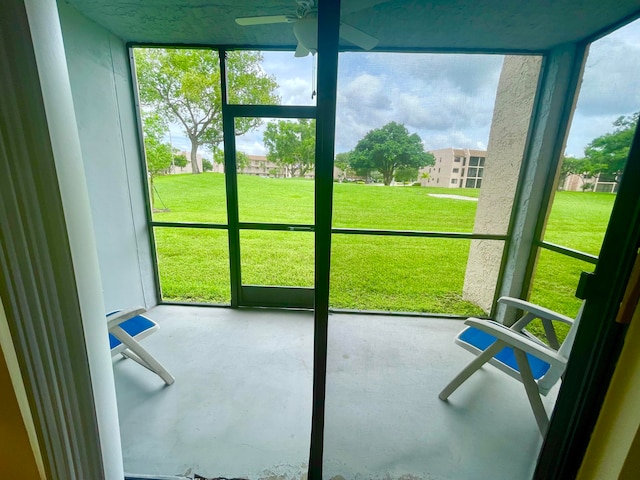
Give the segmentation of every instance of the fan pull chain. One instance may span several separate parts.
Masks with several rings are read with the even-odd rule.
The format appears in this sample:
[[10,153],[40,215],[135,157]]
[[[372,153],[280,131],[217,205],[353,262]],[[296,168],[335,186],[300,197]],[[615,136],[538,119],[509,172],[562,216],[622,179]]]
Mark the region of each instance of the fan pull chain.
[[315,54],[312,54],[312,90],[311,99],[315,99],[313,98],[317,95],[316,88],[316,59]]

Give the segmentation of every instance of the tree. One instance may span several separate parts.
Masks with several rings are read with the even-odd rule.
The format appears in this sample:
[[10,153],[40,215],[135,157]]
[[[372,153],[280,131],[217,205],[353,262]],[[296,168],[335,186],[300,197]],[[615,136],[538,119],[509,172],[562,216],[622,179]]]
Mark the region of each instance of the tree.
[[583,187],[587,180],[597,175],[600,167],[599,165],[594,165],[590,160],[583,158],[578,158],[567,156],[565,156],[562,161],[560,175],[559,186],[563,185],[567,177],[571,175],[577,175],[580,177]]
[[218,164],[223,165],[225,164],[224,154],[224,150],[223,150],[219,148],[215,148],[214,150],[213,148],[213,161]]
[[334,166],[338,168],[342,173],[342,179],[348,178],[353,170],[351,169],[350,164],[350,158],[351,152],[345,152],[336,154],[334,162]]
[[[205,49],[183,49],[137,48],[134,51],[140,96],[143,106],[154,110],[168,123],[180,123],[191,143],[190,159],[193,173],[200,173],[197,161],[198,147],[205,145],[213,149],[223,141],[220,80],[220,66],[217,52]],[[276,104],[280,99],[274,92],[278,86],[274,79],[261,69],[262,55],[258,52],[235,51],[227,53],[226,63],[229,81],[229,103]],[[235,133],[239,136],[262,124],[260,118],[235,118]]]
[[236,154],[236,168],[238,172],[240,172],[244,170],[249,164],[249,158],[247,154],[243,152],[237,151]]
[[399,167],[396,171],[394,177],[396,181],[405,184],[417,180],[419,173],[419,167]]
[[404,125],[395,122],[391,122],[380,128],[369,132],[358,143],[352,153],[350,160],[351,167],[357,171],[376,170],[381,173],[385,185],[390,185],[398,168],[411,168],[418,169],[427,165],[433,165],[436,161],[431,153],[425,152],[420,138],[416,133],[410,134]]
[[585,158],[564,157],[560,173],[560,186],[567,176],[572,174],[579,175],[583,183],[581,187],[583,191],[589,190],[594,186],[588,180],[599,175],[600,181],[608,177],[613,181],[617,181],[617,177],[623,172],[637,123],[640,117],[640,111],[631,115],[619,117],[613,124],[615,128],[613,132],[609,132],[594,139],[584,149]]
[[267,159],[277,164],[282,168],[288,171],[291,176],[298,175],[302,178],[315,164],[315,120],[309,119],[300,119],[296,121],[284,120],[268,122],[263,137],[264,144],[267,151]]
[[593,189],[594,185],[592,182],[584,182],[581,186],[581,188],[583,192],[590,191]]
[[173,161],[173,165],[182,168],[186,167],[187,163],[187,159],[185,155],[179,154],[174,154]]
[[640,117],[640,111],[631,115],[619,117],[613,124],[615,128],[613,132],[608,133],[596,138],[586,146],[584,151],[585,159],[589,160],[594,167],[594,172],[615,177],[623,172],[635,130],[636,125]]
[[[238,173],[242,172],[249,164],[249,158],[247,154],[243,152],[237,151],[236,154],[236,169]],[[214,151],[213,159],[215,163],[223,165],[225,164],[224,151],[218,148],[217,147]]]
[[154,208],[154,189],[153,180],[156,175],[166,172],[170,168],[173,157],[173,152],[170,144],[161,142],[167,132],[167,128],[162,119],[158,114],[152,113],[143,113],[143,133],[145,153],[148,173],[151,203],[152,209]]

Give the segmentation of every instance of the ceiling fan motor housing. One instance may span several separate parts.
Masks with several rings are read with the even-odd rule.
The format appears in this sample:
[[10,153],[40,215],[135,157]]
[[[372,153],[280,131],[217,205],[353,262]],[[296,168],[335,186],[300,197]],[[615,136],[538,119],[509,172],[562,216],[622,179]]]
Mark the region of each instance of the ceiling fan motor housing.
[[318,32],[317,17],[313,16],[307,16],[296,21],[293,25],[293,31],[299,43],[311,53],[317,53],[317,40]]

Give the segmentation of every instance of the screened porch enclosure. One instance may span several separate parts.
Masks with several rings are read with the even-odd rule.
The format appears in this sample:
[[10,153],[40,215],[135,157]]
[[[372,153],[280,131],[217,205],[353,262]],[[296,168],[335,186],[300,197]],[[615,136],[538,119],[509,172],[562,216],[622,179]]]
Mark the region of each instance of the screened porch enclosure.
[[[586,209],[565,233],[567,197],[557,193],[569,126],[584,68],[587,46],[607,29],[629,20],[628,14],[601,18],[586,34],[557,29],[544,38],[479,35],[436,32],[427,43],[420,26],[403,12],[403,2],[363,2],[383,43],[365,52],[338,36],[340,13],[328,1],[320,25],[318,53],[294,58],[295,40],[268,24],[260,35],[234,25],[233,18],[276,12],[278,5],[247,1],[228,7],[226,36],[187,39],[184,17],[164,34],[151,30],[136,36],[127,21],[83,0],[59,3],[71,84],[83,151],[107,311],[142,304],[162,328],[143,342],[178,379],[169,388],[128,360],[113,361],[125,468],[129,474],[283,479],[398,478],[523,478],[532,477],[546,437],[540,437],[522,385],[487,367],[480,371],[445,404],[436,394],[471,357],[452,343],[466,316],[493,317],[508,323],[511,315],[495,306],[500,295],[530,298],[573,317],[580,302],[573,295],[582,271],[594,271],[616,196],[598,205],[597,240],[586,242],[579,224],[591,216]],[[155,108],[142,90],[140,57],[147,52],[206,52],[212,59],[219,136],[208,135],[197,152],[170,126],[171,165],[156,171],[150,160],[144,118]],[[395,172],[390,186],[381,168],[346,161],[369,132],[401,124],[433,157]],[[253,79],[239,74],[233,60],[244,55],[261,57],[254,78],[270,78],[278,87],[256,101],[239,94]],[[305,149],[289,156],[269,146],[289,131]],[[561,386],[542,399],[551,414]],[[414,28],[402,41],[397,33],[403,24]],[[122,4],[118,14],[139,15]],[[425,12],[413,4],[415,16],[424,19]]]
[[[360,172],[348,166],[332,172],[332,215],[328,329],[323,478],[469,477],[484,463],[486,479],[531,476],[542,441],[520,384],[508,382],[503,392],[499,375],[480,375],[447,404],[438,400],[437,393],[469,358],[452,343],[465,317],[490,315],[505,268],[506,245],[509,241],[542,62],[541,55],[401,54],[339,53],[334,151],[345,156],[370,129],[408,120],[412,134],[432,111],[446,112],[452,123],[478,125],[472,130],[486,150],[467,149],[449,161],[433,131],[420,129],[420,143],[436,152],[428,165],[416,168],[414,181],[384,185],[379,171]],[[148,213],[157,263],[158,296],[165,305],[156,308],[163,335],[148,346],[169,360],[173,348],[182,351],[180,363],[168,367],[181,381],[179,387],[137,386],[128,361],[114,363],[124,376],[117,386],[121,423],[126,472],[132,473],[302,479],[308,470],[312,419],[314,313],[318,245],[317,210],[331,203],[327,190],[318,190],[324,159],[312,158],[311,168],[282,163],[251,148],[276,142],[269,132],[297,128],[318,120],[316,105],[301,105],[284,93],[277,105],[252,105],[233,97],[234,76],[223,76],[236,51],[210,53],[220,64],[220,82],[229,84],[229,94],[220,98],[222,126],[232,126],[215,152],[224,163],[203,174],[175,173],[154,176]],[[462,86],[468,63],[490,77],[486,85],[470,85],[488,105],[473,105],[466,97],[447,102],[438,96],[443,68],[463,73],[453,78]],[[152,46],[132,49],[135,62],[147,53],[173,55],[174,50]],[[409,71],[406,82],[383,91],[380,85],[392,83],[392,69]],[[389,103],[372,123],[362,112],[373,102]],[[309,311],[245,310],[236,307],[285,307]],[[474,448],[478,432],[491,440],[484,449]],[[271,71],[270,51],[259,52],[266,72]],[[510,462],[500,463],[495,453],[511,448]],[[363,69],[388,75],[377,82],[369,80]],[[190,303],[229,306],[233,309],[187,307]],[[339,313],[351,311],[389,312],[393,316]],[[293,65],[296,59],[282,53],[277,61]],[[413,105],[402,117],[396,110],[407,102]],[[551,412],[557,389],[544,402]],[[436,184],[414,185],[420,176]],[[273,75],[279,85],[288,80]]]
[[[163,87],[147,79],[155,71],[148,66],[159,58],[171,65],[181,58],[221,65],[214,89],[228,85],[229,94],[211,99],[219,112],[218,129],[227,124],[229,133],[213,148],[213,170],[195,176],[172,164],[160,172],[153,171],[155,159],[147,152],[147,170],[150,174],[150,224],[157,263],[158,296],[165,302],[250,306],[313,307],[316,213],[332,203],[330,308],[337,310],[409,312],[455,316],[484,315],[491,313],[503,267],[505,253],[540,71],[541,56],[347,52],[339,53],[332,193],[316,191],[317,164],[328,164],[327,158],[315,160],[316,105],[298,105],[315,98],[315,64],[303,66],[286,52],[246,51],[265,73],[254,82],[268,78],[276,88],[265,104],[251,104],[246,97],[261,87],[238,72],[243,50],[171,49],[164,47],[133,47],[144,124],[151,110],[161,107],[148,92]],[[405,158],[390,156],[386,163],[359,167],[355,157],[375,132],[385,135],[393,129],[408,142],[416,142],[421,153]],[[447,83],[454,83],[454,98],[439,97],[439,90]],[[461,141],[476,148],[453,148]],[[442,125],[434,125],[442,115]]]

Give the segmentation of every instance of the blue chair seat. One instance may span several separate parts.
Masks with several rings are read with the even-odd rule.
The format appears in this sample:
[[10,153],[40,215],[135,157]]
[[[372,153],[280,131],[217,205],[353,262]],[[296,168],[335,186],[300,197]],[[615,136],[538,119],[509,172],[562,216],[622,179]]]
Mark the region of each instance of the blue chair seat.
[[[488,347],[496,341],[495,337],[474,327],[467,327],[459,336],[460,340],[482,351],[486,350]],[[528,353],[526,354],[534,379],[539,379],[546,374],[550,367],[550,364]],[[494,356],[494,358],[516,371],[519,371],[513,348],[509,347],[505,347],[499,353]]]
[[[134,338],[138,335],[156,326],[154,322],[141,315],[138,315],[123,322],[119,325],[124,331]],[[110,348],[114,349],[123,343],[112,334],[109,333]],[[118,313],[115,311],[108,314]]]

